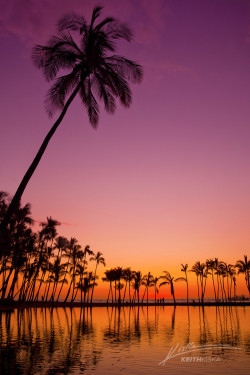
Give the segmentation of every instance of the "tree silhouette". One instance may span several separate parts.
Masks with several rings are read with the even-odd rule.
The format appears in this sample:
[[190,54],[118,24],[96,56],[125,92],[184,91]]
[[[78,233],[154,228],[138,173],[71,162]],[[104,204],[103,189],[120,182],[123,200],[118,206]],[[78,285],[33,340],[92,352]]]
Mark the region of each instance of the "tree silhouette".
[[247,255],[244,255],[244,260],[238,260],[235,267],[239,268],[238,269],[238,274],[240,274],[240,273],[244,274],[245,278],[246,285],[250,296],[250,260],[248,260]]
[[[123,39],[129,42],[132,40],[132,33],[129,27],[113,18],[108,17],[97,23],[102,7],[94,7],[90,24],[87,23],[84,17],[73,14],[67,14],[58,21],[57,35],[53,35],[45,46],[37,45],[33,48],[32,56],[35,66],[42,70],[47,81],[53,82],[45,101],[48,113],[51,117],[57,109],[62,110],[60,115],[46,136],[38,152],[23,178],[5,214],[0,227],[1,233],[5,229],[13,212],[17,206],[28,183],[39,163],[51,139],[64,117],[74,98],[79,94],[82,102],[87,109],[89,120],[92,126],[96,128],[99,117],[99,106],[96,97],[103,101],[105,109],[110,113],[114,113],[116,106],[114,99],[118,98],[123,106],[130,107],[132,95],[129,83],[139,83],[142,79],[142,67],[135,62],[124,57],[114,54],[117,40]],[[79,42],[74,41],[70,31],[74,31],[78,33]],[[57,77],[58,73],[66,70],[70,73]]]

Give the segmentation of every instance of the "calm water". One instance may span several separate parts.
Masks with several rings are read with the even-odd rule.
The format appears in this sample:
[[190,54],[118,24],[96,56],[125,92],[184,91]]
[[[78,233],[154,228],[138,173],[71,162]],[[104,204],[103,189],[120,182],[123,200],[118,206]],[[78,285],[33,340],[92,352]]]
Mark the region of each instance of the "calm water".
[[[235,374],[240,375],[249,374],[250,356],[250,307],[185,307],[179,306],[175,307],[144,307],[104,308],[82,309],[78,308],[30,309],[8,313],[4,312],[0,313],[0,374],[111,374],[155,374]],[[163,364],[158,364],[166,359],[171,350],[173,355]]]

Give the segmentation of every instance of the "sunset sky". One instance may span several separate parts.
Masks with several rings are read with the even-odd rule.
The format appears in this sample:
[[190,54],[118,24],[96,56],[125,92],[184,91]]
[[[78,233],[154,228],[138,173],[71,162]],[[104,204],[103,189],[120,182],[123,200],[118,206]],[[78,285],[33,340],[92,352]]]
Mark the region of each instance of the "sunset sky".
[[[45,44],[49,36],[55,33],[57,20],[66,13],[73,11],[89,19],[94,4],[104,5],[103,16],[113,16],[128,24],[134,32],[134,42],[118,44],[118,52],[142,64],[144,68],[144,78],[141,84],[133,87],[133,102],[130,110],[119,107],[113,116],[102,111],[98,130],[91,129],[85,109],[77,98],[72,105],[45,153],[23,196],[23,203],[32,202],[32,217],[38,222],[50,216],[62,222],[59,233],[68,237],[75,236],[84,247],[88,243],[92,250],[103,252],[108,267],[129,266],[144,273],[151,272],[156,275],[166,269],[180,277],[180,263],[192,264],[197,260],[204,261],[208,258],[217,257],[231,263],[249,253],[250,241],[250,98],[250,2],[242,0],[118,0],[89,1],[83,0],[8,0],[0,0],[1,85],[0,94],[0,122],[1,126],[0,149],[1,161],[0,172],[1,180],[0,189],[13,194],[53,122],[46,114],[43,103],[49,84],[31,62],[31,47],[35,44]],[[244,285],[242,292],[248,293]]]

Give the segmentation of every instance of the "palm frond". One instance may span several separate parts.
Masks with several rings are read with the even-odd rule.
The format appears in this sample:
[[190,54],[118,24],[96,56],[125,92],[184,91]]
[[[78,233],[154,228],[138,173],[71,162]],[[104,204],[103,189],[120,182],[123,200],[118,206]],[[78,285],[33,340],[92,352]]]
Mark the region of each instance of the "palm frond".
[[101,11],[104,8],[101,6],[97,6],[95,7],[94,8],[92,14],[91,23],[91,27],[92,27],[95,21],[100,15]]
[[58,21],[57,28],[59,32],[61,32],[67,29],[75,30],[79,30],[86,27],[86,22],[85,18],[74,13],[69,13],[71,14],[66,14]]
[[187,282],[186,278],[180,277],[178,278],[177,278],[173,281],[177,282],[179,281],[183,281]]
[[82,85],[79,93],[83,103],[84,103],[87,108],[89,120],[91,124],[94,128],[96,128],[98,123],[100,109],[99,111],[99,106],[92,92],[90,79],[83,85]]
[[74,69],[73,72],[67,75],[58,78],[54,84],[49,90],[45,100],[45,107],[50,117],[53,116],[54,112],[58,109],[62,109],[64,106],[65,99],[68,94],[76,87],[79,81],[79,76],[80,75],[75,72],[76,69]]

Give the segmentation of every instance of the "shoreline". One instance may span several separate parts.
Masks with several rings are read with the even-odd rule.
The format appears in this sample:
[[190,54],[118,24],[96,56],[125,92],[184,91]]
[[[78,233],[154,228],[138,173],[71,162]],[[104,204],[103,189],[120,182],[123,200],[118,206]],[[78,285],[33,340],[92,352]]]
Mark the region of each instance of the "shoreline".
[[10,311],[15,309],[38,308],[71,308],[75,307],[80,308],[106,307],[119,307],[117,308],[126,307],[147,307],[154,306],[152,307],[182,306],[186,306],[193,307],[197,306],[201,307],[208,306],[250,306],[250,301],[238,301],[216,302],[188,302],[190,303],[184,302],[164,302],[159,303],[151,302],[147,303],[147,302],[142,303],[140,302],[133,303],[127,302],[116,303],[108,302],[110,303],[104,302],[82,303],[80,302],[46,302],[42,301],[30,302],[21,303],[17,301],[10,302],[4,301],[4,303],[0,302],[0,311]]

